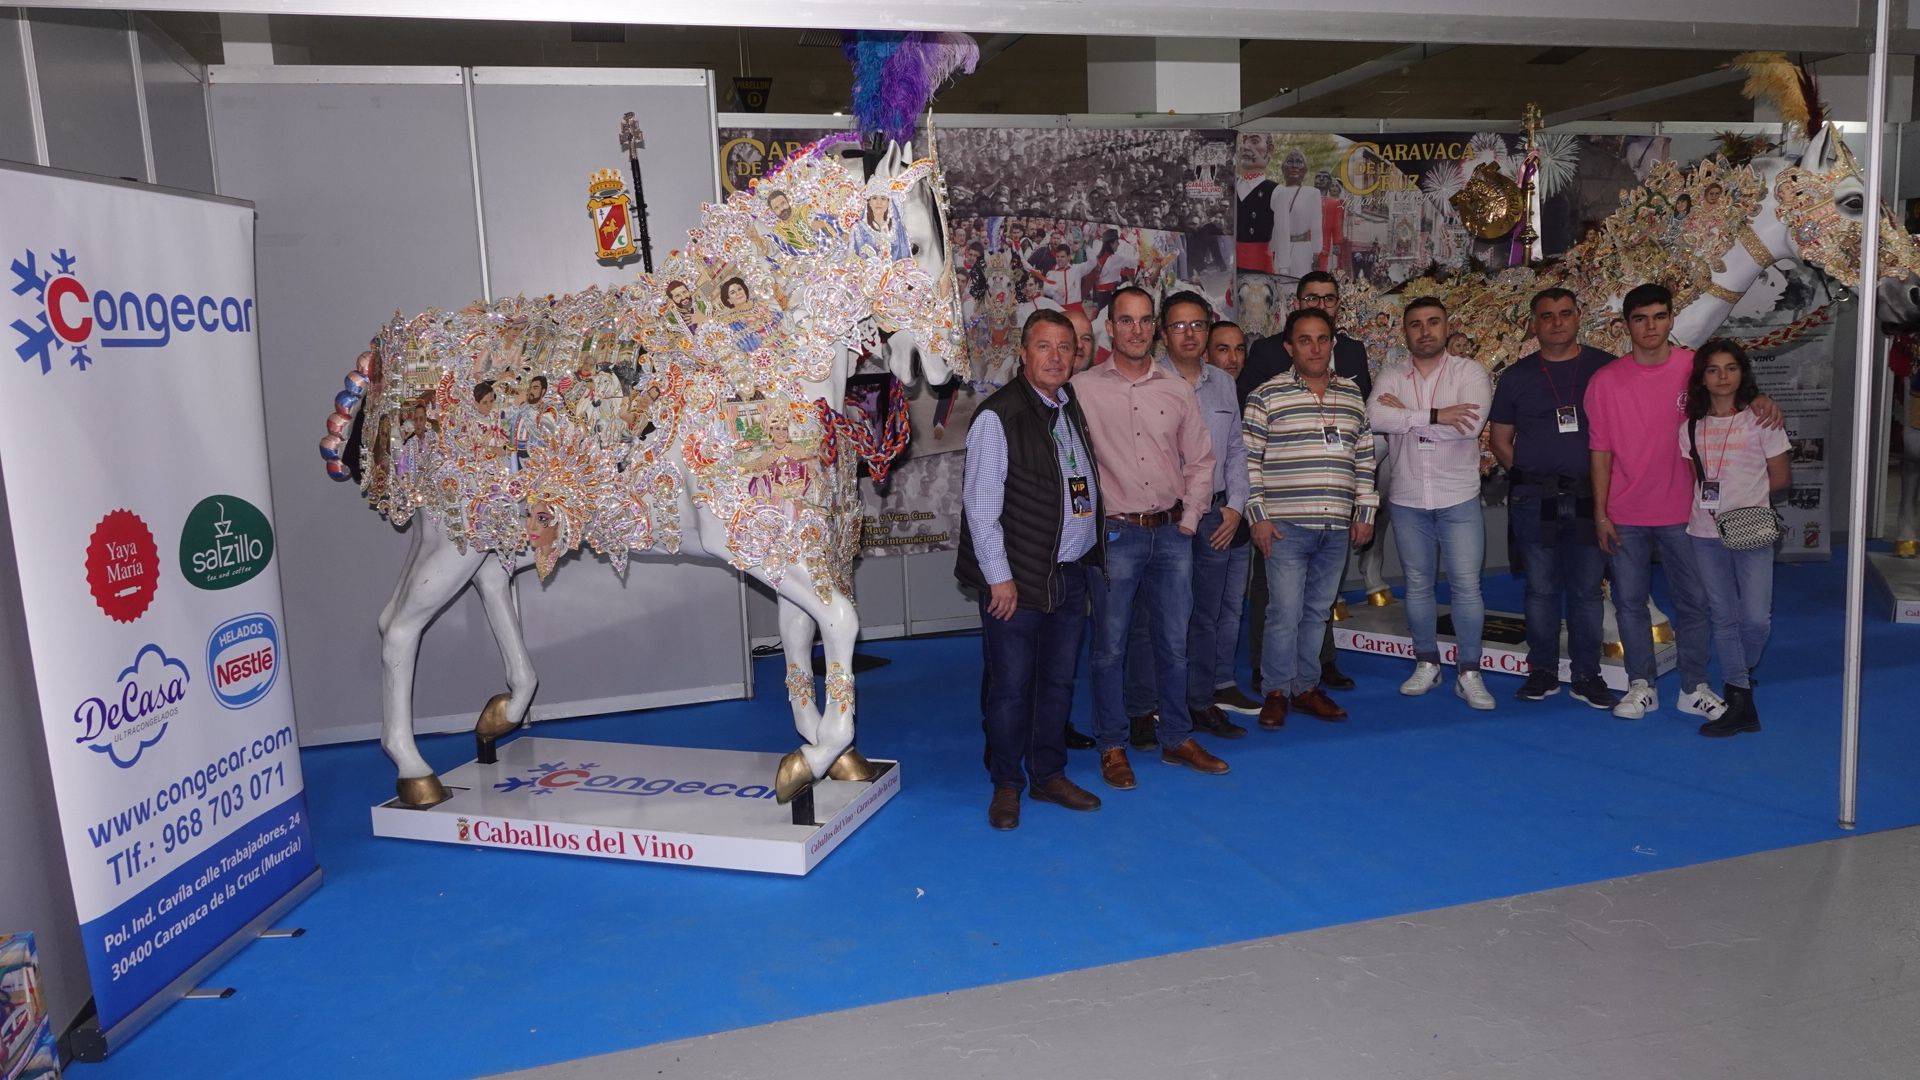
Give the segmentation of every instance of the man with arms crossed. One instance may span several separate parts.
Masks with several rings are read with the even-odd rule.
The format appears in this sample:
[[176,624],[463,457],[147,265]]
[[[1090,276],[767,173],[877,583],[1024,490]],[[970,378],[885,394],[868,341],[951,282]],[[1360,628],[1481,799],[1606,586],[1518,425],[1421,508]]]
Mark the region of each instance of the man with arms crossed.
[[[1618,718],[1638,719],[1658,709],[1657,675],[1649,607],[1652,556],[1657,547],[1671,592],[1681,680],[1680,711],[1717,720],[1727,707],[1708,682],[1709,622],[1707,604],[1686,532],[1694,494],[1692,468],[1679,451],[1677,432],[1682,423],[1694,352],[1669,343],[1673,323],[1672,296],[1665,286],[1648,282],[1629,291],[1621,304],[1632,350],[1594,374],[1586,393],[1596,533],[1600,547],[1609,554],[1614,586],[1613,601],[1631,685],[1613,711]],[[1766,427],[1782,423],[1777,406],[1763,394],[1749,406]]]
[[1074,353],[1072,325],[1058,312],[1043,310],[1031,314],[1022,330],[1020,375],[982,402],[969,428],[963,492],[964,516],[955,576],[979,592],[986,682],[984,709],[988,768],[994,789],[987,816],[994,829],[1009,830],[1019,825],[1021,790],[1029,786],[1034,798],[1082,811],[1098,810],[1101,801],[1065,777],[1065,739],[1090,578],[1098,576],[1102,554],[1099,482],[1085,417],[1067,386]]
[[1075,376],[1070,384],[1088,418],[1099,466],[1104,515],[1105,571],[1093,581],[1092,676],[1095,738],[1101,752],[1103,781],[1120,790],[1132,789],[1137,783],[1124,746],[1129,726],[1123,705],[1123,670],[1136,593],[1146,590],[1161,707],[1158,731],[1162,762],[1218,775],[1229,766],[1193,740],[1188,712],[1186,637],[1191,608],[1192,538],[1211,503],[1216,473],[1211,438],[1192,390],[1183,379],[1154,363],[1151,354],[1156,324],[1152,298],[1144,289],[1129,285],[1117,291],[1108,310],[1108,330],[1113,342],[1113,359]]
[[1480,500],[1479,437],[1492,397],[1491,380],[1481,364],[1447,353],[1448,313],[1438,298],[1421,297],[1408,304],[1403,313],[1403,328],[1411,362],[1382,371],[1368,411],[1374,431],[1391,436],[1392,452],[1389,510],[1406,579],[1406,609],[1417,660],[1413,673],[1400,687],[1402,695],[1423,695],[1440,683],[1442,673],[1437,641],[1436,578],[1444,556],[1457,643],[1455,693],[1473,708],[1484,710],[1496,707],[1482,680],[1484,605],[1479,587],[1486,541]]
[[1606,559],[1595,538],[1587,417],[1582,402],[1591,377],[1614,359],[1609,353],[1578,343],[1579,309],[1576,295],[1561,287],[1536,293],[1531,303],[1532,330],[1541,347],[1505,370],[1495,390],[1489,418],[1491,450],[1511,478],[1510,529],[1520,551],[1526,579],[1525,617],[1529,673],[1516,697],[1532,702],[1559,693],[1559,640],[1564,596],[1572,695],[1595,709],[1612,709],[1618,701],[1599,674],[1603,615],[1602,580]]
[[1334,324],[1325,311],[1306,306],[1291,313],[1282,334],[1291,355],[1293,369],[1264,383],[1248,397],[1242,417],[1250,471],[1248,511],[1253,543],[1266,561],[1270,592],[1262,666],[1266,698],[1258,722],[1268,731],[1282,727],[1290,710],[1330,721],[1344,720],[1348,714],[1319,688],[1319,648],[1351,540],[1362,544],[1371,538],[1377,499],[1373,489],[1374,437],[1367,424],[1365,402],[1353,383],[1331,372]]

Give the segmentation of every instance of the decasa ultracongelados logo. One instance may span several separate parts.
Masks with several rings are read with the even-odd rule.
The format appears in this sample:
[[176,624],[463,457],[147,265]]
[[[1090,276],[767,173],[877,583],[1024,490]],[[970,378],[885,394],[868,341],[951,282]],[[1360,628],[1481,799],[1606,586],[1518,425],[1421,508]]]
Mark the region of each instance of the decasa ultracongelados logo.
[[154,288],[152,283],[107,281],[92,288],[80,277],[79,257],[63,247],[44,256],[29,248],[11,261],[11,294],[21,315],[9,323],[18,338],[14,352],[23,363],[37,363],[43,375],[51,372],[56,358],[64,358],[69,365],[83,371],[97,359],[89,349],[153,348],[167,345],[178,335],[252,333],[254,298]]

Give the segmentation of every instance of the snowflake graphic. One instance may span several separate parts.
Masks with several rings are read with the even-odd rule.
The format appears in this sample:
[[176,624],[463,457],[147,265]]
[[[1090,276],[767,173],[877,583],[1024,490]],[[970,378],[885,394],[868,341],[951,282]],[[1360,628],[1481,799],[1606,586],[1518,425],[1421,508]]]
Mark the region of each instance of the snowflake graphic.
[[531,787],[536,784],[536,780],[519,777],[510,777],[494,784],[496,790],[509,792],[517,790],[523,787]]
[[542,774],[546,774],[556,772],[567,768],[566,762],[563,761],[554,763],[544,763],[538,764],[527,770],[529,773]]
[[[15,281],[11,289],[15,295],[24,296],[31,292],[42,308],[32,322],[16,318],[10,325],[22,338],[14,351],[24,363],[39,362],[42,374],[50,373],[54,356],[70,346],[53,332],[45,306],[47,289],[55,275],[70,275],[77,262],[76,256],[63,248],[51,255],[54,270],[43,270],[34,251],[28,249],[10,264]],[[84,371],[93,361],[83,346],[74,346],[68,360],[71,365]]]

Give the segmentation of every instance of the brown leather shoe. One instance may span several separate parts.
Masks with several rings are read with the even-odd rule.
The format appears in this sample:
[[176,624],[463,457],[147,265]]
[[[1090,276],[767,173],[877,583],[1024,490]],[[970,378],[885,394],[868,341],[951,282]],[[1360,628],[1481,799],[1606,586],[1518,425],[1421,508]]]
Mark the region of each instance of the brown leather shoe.
[[1278,730],[1284,727],[1288,711],[1288,697],[1285,691],[1277,690],[1266,694],[1264,704],[1259,714],[1259,725],[1265,730]]
[[1133,790],[1136,786],[1136,778],[1128,760],[1125,747],[1112,747],[1101,752],[1101,767],[1102,779],[1108,786],[1121,790]]
[[1291,700],[1291,708],[1299,712],[1329,722],[1344,722],[1349,714],[1324,692],[1318,685],[1307,692],[1294,695]]
[[1076,784],[1064,776],[1042,783],[1030,784],[1030,795],[1036,801],[1050,802],[1075,811],[1086,812],[1099,810],[1102,804],[1099,798]]
[[1162,751],[1161,759],[1164,764],[1183,765],[1204,773],[1215,775],[1226,774],[1229,770],[1228,764],[1202,747],[1195,739],[1190,738],[1178,746]]
[[1155,747],[1158,741],[1156,730],[1158,718],[1157,713],[1148,713],[1130,718],[1130,744],[1136,749],[1146,750]]
[[1013,787],[996,787],[989,805],[987,817],[990,825],[997,830],[1009,831],[1018,828],[1020,816],[1020,801],[1021,789]]

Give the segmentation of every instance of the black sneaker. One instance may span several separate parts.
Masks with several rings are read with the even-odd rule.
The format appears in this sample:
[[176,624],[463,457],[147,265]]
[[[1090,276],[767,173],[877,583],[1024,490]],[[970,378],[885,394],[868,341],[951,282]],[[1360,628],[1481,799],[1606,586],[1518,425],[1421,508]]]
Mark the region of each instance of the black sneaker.
[[1190,714],[1193,729],[1219,738],[1236,739],[1244,737],[1247,733],[1246,728],[1231,721],[1219,706],[1211,706],[1206,709],[1191,709]]
[[1157,712],[1130,717],[1130,744],[1136,749],[1144,750],[1153,748],[1158,745],[1157,726]]
[[1262,708],[1262,702],[1247,695],[1236,686],[1217,688],[1213,697],[1213,704],[1226,711],[1256,716]]
[[1516,699],[1528,701],[1538,701],[1557,694],[1560,690],[1560,684],[1555,674],[1545,670],[1531,671],[1516,694]]
[[1574,698],[1584,702],[1595,709],[1610,710],[1618,703],[1618,698],[1599,675],[1574,677],[1569,690]]

